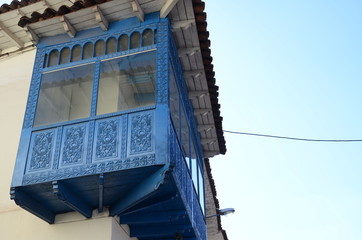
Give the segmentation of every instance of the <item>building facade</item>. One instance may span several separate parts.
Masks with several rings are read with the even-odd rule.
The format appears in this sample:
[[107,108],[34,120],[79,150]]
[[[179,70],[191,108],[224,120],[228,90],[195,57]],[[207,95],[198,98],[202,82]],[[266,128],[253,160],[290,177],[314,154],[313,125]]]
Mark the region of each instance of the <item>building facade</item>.
[[[203,2],[190,0],[118,1],[78,1],[43,0],[39,1],[15,1],[1,6],[0,66],[2,70],[1,87],[3,102],[2,121],[4,146],[8,146],[6,158],[3,192],[10,189],[11,200],[3,199],[0,208],[0,222],[5,226],[2,239],[24,239],[33,236],[37,239],[198,239],[226,239],[226,233],[221,229],[220,218],[206,218],[217,213],[218,204],[208,158],[226,151],[223,135],[210,49]],[[16,231],[15,226],[20,224],[22,231]]]

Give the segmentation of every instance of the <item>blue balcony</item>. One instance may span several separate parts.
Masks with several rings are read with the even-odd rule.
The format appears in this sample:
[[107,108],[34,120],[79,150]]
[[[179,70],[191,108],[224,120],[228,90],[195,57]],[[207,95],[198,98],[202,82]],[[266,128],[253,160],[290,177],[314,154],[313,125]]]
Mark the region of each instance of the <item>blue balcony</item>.
[[100,212],[107,208],[111,216],[119,216],[121,223],[130,225],[131,235],[141,240],[160,239],[174,239],[177,235],[189,239],[206,240],[206,227],[203,214],[204,210],[203,169],[201,145],[183,77],[180,62],[175,55],[177,51],[172,39],[168,20],[154,17],[134,28],[134,21],[114,23],[107,34],[88,29],[72,42],[54,43],[52,39],[44,39],[37,51],[33,75],[11,190],[11,197],[18,205],[49,223],[54,223],[56,215],[73,211],[77,212],[90,219],[95,208]]

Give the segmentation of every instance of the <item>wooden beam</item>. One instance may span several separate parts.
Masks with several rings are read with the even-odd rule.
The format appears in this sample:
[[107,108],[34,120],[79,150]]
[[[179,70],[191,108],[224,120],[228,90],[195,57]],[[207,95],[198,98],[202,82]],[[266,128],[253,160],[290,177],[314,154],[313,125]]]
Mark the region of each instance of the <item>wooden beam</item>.
[[93,7],[93,11],[95,14],[96,20],[100,26],[103,31],[109,30],[108,29],[109,23],[107,19],[106,19],[98,5]]
[[19,48],[22,48],[24,45],[24,43],[13,33],[1,22],[0,23],[0,30],[4,36],[8,38],[9,40]]
[[166,172],[169,170],[169,165],[166,165],[154,173],[150,176],[143,180],[136,186],[131,189],[125,196],[121,196],[118,202],[114,203],[110,208],[110,216],[115,216],[120,214],[124,212],[136,204],[145,199],[154,193],[164,182]]
[[196,78],[200,76],[204,73],[204,70],[202,69],[197,69],[199,70],[194,70],[184,71],[184,76],[186,79],[189,78],[194,77]]
[[221,153],[220,152],[214,151],[204,151],[204,156],[205,158],[209,158],[217,155]]
[[205,116],[210,113],[212,113],[212,110],[208,108],[203,108],[205,109],[194,109],[194,115],[201,115]]
[[192,56],[197,52],[201,51],[200,50],[200,48],[198,47],[192,47],[190,48],[182,48],[178,49],[178,53],[179,57]]
[[201,144],[212,144],[217,142],[217,138],[201,138]]
[[215,126],[211,124],[207,124],[205,125],[198,125],[198,131],[209,131],[215,128]]
[[16,204],[47,222],[51,224],[54,223],[55,217],[55,213],[54,213],[49,210],[42,204],[38,201],[34,199],[28,194],[22,191],[17,188],[11,188],[11,193],[10,191],[11,199],[15,201]]
[[38,36],[33,29],[31,29],[27,24],[25,27],[25,30],[28,36],[31,40],[33,43],[37,44],[39,40],[39,37]]
[[61,181],[54,181],[52,182],[53,188],[53,192],[58,198],[61,201],[72,209],[78,212],[87,218],[91,218],[92,216],[92,209],[90,205],[89,205],[79,196],[68,187],[64,185],[65,184]]
[[198,97],[201,98],[207,96],[209,93],[206,91],[190,91],[188,94],[189,98],[192,98],[190,99]]
[[165,4],[163,6],[160,11],[160,18],[164,18],[167,17],[167,16],[176,4],[179,1],[177,0],[167,0]]
[[172,24],[173,30],[179,29],[182,28],[186,29],[188,28],[195,23],[195,20],[193,19],[189,19],[191,20],[187,20],[173,21]]
[[144,12],[140,5],[139,4],[138,0],[133,0],[131,3],[131,4],[133,11],[140,21],[140,22],[144,22]]
[[69,21],[65,16],[61,16],[60,19],[60,20],[63,24],[64,29],[68,35],[69,36],[72,38],[76,35],[76,31],[74,27],[73,27]]

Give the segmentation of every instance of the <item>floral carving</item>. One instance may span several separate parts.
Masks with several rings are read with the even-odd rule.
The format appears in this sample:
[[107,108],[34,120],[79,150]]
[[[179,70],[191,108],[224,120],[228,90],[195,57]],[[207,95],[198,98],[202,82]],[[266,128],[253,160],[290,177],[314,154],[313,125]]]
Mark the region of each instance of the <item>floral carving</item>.
[[117,149],[118,137],[117,139],[119,128],[118,119],[112,119],[114,120],[109,120],[100,122],[98,126],[97,136],[96,151],[96,158],[98,159],[109,158],[117,157]]
[[35,135],[34,143],[33,145],[31,159],[29,169],[29,171],[33,171],[37,170],[46,169],[50,168],[51,164],[52,155],[53,143],[54,132],[52,131],[46,131],[48,132],[43,132]]
[[131,126],[130,147],[130,154],[135,154],[143,152],[147,152],[152,151],[152,115],[153,114],[149,113],[148,114],[136,115],[131,117]]
[[85,126],[72,126],[74,127],[67,128],[65,132],[64,148],[63,150],[62,159],[62,163],[63,165],[67,165],[81,163],[83,158],[83,153],[85,134]]

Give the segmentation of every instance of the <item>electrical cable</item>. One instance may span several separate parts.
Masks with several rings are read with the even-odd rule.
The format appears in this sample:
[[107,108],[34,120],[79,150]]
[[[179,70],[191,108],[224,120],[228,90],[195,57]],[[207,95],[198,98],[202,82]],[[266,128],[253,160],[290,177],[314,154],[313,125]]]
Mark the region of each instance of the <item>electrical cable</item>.
[[291,137],[272,135],[263,134],[251,133],[241,132],[224,130],[223,132],[228,133],[234,134],[247,135],[261,137],[276,138],[281,139],[294,140],[301,141],[320,142],[362,142],[362,139],[315,139],[301,138]]

